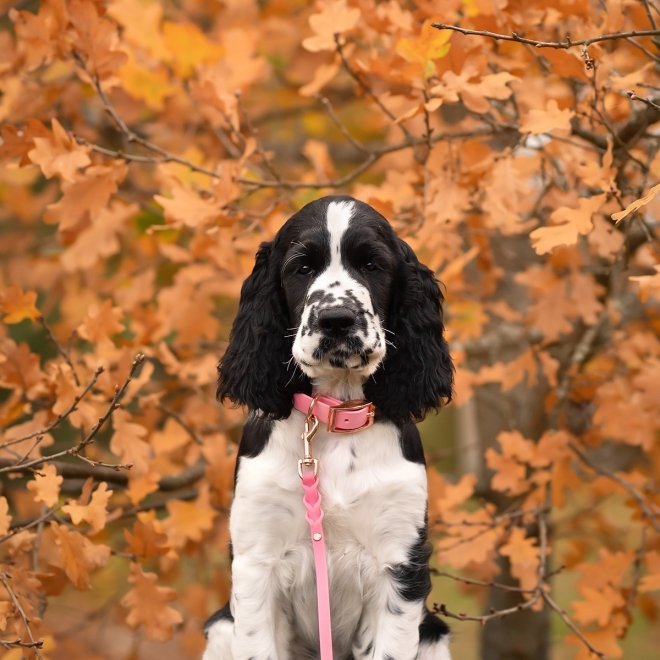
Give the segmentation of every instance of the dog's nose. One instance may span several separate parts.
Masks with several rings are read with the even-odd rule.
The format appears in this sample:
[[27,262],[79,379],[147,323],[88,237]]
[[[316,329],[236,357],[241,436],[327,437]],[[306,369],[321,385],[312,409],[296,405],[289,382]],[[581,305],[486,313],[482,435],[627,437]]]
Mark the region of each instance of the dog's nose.
[[345,333],[355,325],[356,321],[356,316],[354,312],[349,309],[341,307],[334,307],[320,310],[318,314],[318,321],[319,325],[324,332],[330,335],[337,335]]

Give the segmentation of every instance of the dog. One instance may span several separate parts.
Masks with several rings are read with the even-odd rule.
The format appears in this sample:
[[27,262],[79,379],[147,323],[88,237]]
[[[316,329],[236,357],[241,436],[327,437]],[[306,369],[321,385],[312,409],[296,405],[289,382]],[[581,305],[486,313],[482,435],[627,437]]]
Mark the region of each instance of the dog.
[[415,422],[452,397],[453,366],[443,332],[442,295],[432,271],[419,262],[411,248],[395,234],[387,220],[371,206],[347,196],[327,196],[307,204],[284,224],[271,242],[261,244],[252,273],[244,283],[226,351],[219,364],[218,398],[248,406],[249,414],[239,447],[230,520],[232,583],[230,602],[207,620],[205,660],[306,660],[320,657],[313,556],[297,464],[303,452],[305,410],[294,407],[294,396],[322,394],[344,401],[369,400],[375,406],[375,423],[349,433],[332,433],[322,426],[312,442],[314,455],[318,459],[329,573],[334,660],[449,660],[449,629],[424,603],[432,587],[428,563],[431,551],[427,536],[427,487],[424,454]]

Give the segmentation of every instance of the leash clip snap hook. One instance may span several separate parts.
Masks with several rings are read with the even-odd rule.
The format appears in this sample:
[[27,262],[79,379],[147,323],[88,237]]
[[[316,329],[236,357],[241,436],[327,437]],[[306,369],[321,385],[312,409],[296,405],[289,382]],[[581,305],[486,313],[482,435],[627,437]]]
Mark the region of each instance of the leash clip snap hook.
[[312,457],[312,451],[311,442],[319,427],[319,421],[312,411],[318,398],[318,394],[311,401],[304,424],[304,429],[302,435],[304,457],[298,461],[298,473],[301,479],[303,478],[303,469],[306,467],[311,467],[315,478],[318,473],[318,459]]

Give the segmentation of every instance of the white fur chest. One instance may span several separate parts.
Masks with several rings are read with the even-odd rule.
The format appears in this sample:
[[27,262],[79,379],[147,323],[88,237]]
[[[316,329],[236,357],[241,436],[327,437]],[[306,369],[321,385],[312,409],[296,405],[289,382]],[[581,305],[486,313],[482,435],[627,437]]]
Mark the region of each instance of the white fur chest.
[[[339,644],[349,644],[359,623],[364,604],[378,592],[377,585],[388,568],[406,561],[411,541],[423,526],[426,508],[426,476],[424,466],[402,459],[398,428],[389,423],[378,423],[370,428],[354,434],[342,435],[319,431],[313,441],[313,454],[320,462],[319,473],[330,578],[334,636]],[[302,454],[303,415],[294,410],[289,418],[275,423],[270,437],[263,451],[254,458],[241,457],[230,524],[234,552],[266,566],[277,598],[287,610],[283,613],[292,621],[297,636],[312,646],[316,639],[316,611],[311,543],[305,519],[301,485],[297,472],[297,461]],[[336,648],[337,657],[351,649]],[[251,594],[234,594],[240,598],[248,598]]]

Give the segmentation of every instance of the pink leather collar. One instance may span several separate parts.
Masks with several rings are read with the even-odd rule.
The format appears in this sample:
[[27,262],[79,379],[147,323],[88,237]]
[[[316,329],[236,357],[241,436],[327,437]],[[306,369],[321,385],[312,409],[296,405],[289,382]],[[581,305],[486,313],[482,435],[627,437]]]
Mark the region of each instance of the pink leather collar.
[[295,393],[293,397],[294,407],[305,415],[312,413],[318,420],[327,424],[327,431],[335,433],[353,433],[373,425],[375,414],[375,407],[372,403],[362,400],[355,400],[343,402],[327,395],[319,395],[311,411],[310,408],[313,398],[305,393]]

